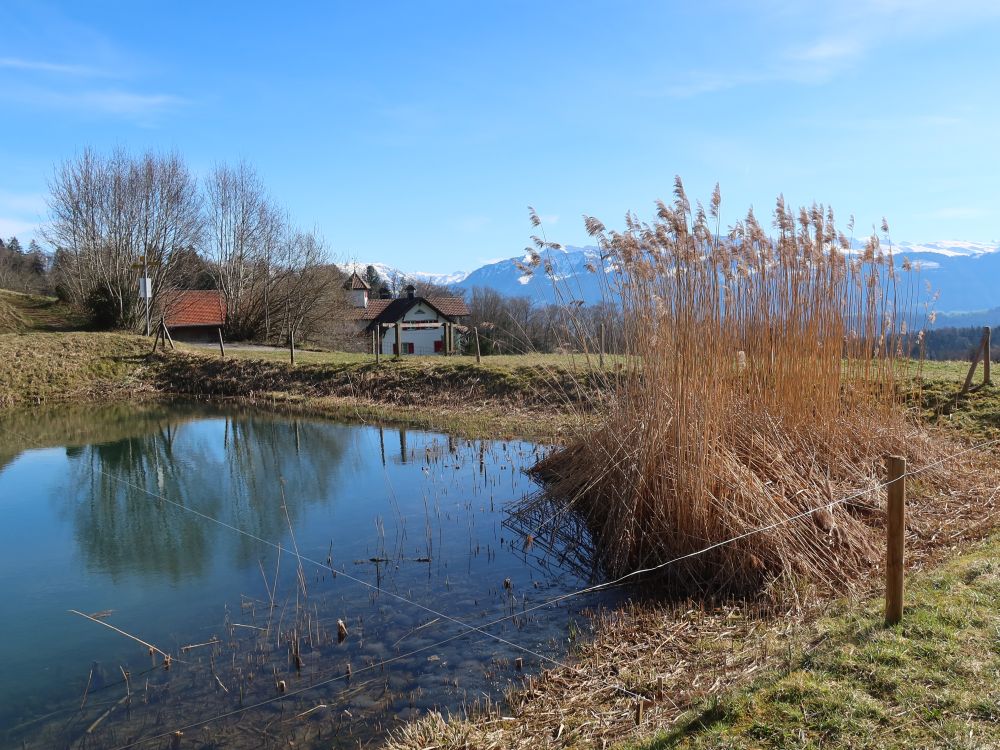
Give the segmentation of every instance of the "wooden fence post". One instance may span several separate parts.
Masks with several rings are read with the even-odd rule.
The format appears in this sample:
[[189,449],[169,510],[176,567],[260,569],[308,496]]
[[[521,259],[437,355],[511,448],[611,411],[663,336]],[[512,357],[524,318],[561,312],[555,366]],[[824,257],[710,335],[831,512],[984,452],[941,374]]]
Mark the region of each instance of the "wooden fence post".
[[599,344],[599,365],[602,370],[604,367],[605,333],[605,327],[604,323],[600,323]]
[[901,622],[903,611],[904,558],[905,513],[905,487],[906,459],[901,456],[890,455],[886,457],[887,479],[887,509],[886,526],[887,532],[885,620],[887,627]]
[[[964,383],[959,395],[962,395],[968,392],[971,386],[980,357],[983,353],[984,348],[987,346],[989,338],[989,328],[984,328],[983,335],[979,346],[974,355],[971,365]],[[988,373],[988,366],[984,366],[984,370]]]
[[289,330],[289,339],[290,359],[290,363],[293,367],[295,364],[295,353],[294,334],[294,330],[290,325]]
[[221,356],[224,360],[225,356],[225,349],[223,337],[221,328],[220,326],[217,330],[219,346],[220,346]]
[[396,358],[401,357],[402,353],[401,328],[401,323],[398,319],[395,324],[395,354]]
[[165,321],[163,317],[161,317],[160,325],[162,329],[164,337],[164,350],[166,347],[166,343],[169,342],[170,347],[172,350],[175,349],[174,343],[167,327]]
[[150,355],[155,354],[160,338],[162,334],[162,329],[158,327],[156,330],[156,334],[154,338],[154,343]]
[[983,336],[984,340],[983,349],[984,347],[984,385],[991,385],[991,327],[985,327]]
[[373,336],[375,343],[375,358],[376,364],[380,364],[380,355],[382,346],[381,325],[382,324],[376,323],[376,327],[373,331]]
[[481,356],[479,336],[478,331],[478,327],[474,327],[475,350],[476,352],[476,363],[479,364],[481,363]]

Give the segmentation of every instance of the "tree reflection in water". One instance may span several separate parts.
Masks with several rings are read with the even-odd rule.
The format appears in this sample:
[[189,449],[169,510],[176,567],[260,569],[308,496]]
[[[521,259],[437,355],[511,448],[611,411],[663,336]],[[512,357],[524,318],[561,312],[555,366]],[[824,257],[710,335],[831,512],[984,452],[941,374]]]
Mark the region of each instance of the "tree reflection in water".
[[[177,503],[264,540],[281,541],[289,529],[282,505],[280,485],[283,478],[294,479],[294,491],[284,493],[288,516],[293,527],[307,505],[331,501],[337,491],[337,468],[344,455],[344,432],[334,424],[246,415],[226,416],[200,422],[172,420],[158,425],[148,433],[66,451],[75,455],[70,506],[76,541],[89,567],[117,578],[122,575],[164,576],[173,581],[202,574],[221,550],[232,550],[220,558],[245,566],[261,553],[261,544],[245,534],[233,534],[222,527],[170,503]],[[225,420],[220,435],[219,420]]]

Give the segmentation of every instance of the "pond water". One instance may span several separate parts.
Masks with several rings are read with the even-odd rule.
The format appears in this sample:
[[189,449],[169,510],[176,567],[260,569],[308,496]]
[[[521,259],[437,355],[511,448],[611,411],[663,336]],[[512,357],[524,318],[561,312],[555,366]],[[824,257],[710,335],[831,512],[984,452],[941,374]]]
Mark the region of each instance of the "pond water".
[[288,747],[351,747],[377,742],[387,730],[432,708],[454,711],[484,696],[499,700],[506,686],[546,664],[535,653],[560,659],[586,619],[579,613],[609,599],[590,595],[521,614],[536,604],[587,585],[587,576],[561,558],[557,543],[544,548],[509,527],[506,507],[538,489],[526,473],[544,449],[525,442],[468,441],[440,434],[356,425],[197,404],[16,411],[0,419],[0,611],[5,631],[0,646],[0,741],[10,747]]

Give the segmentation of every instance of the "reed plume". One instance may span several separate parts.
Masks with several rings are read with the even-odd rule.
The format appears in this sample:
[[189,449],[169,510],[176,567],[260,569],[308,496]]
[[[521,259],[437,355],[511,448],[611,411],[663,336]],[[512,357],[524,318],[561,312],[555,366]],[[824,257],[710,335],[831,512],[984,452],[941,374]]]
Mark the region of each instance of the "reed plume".
[[707,212],[700,203],[692,207],[678,178],[672,204],[658,203],[655,219],[645,223],[629,213],[623,231],[609,231],[598,219],[586,218],[586,229],[596,238],[605,264],[607,293],[624,310],[624,354],[605,374],[607,395],[583,433],[535,467],[550,492],[587,517],[604,570],[613,576],[664,562],[816,508],[821,509],[795,522],[782,524],[664,568],[670,583],[683,590],[746,592],[785,576],[840,584],[878,558],[875,534],[853,505],[832,502],[846,492],[876,485],[883,453],[904,450],[911,428],[899,406],[899,384],[909,366],[906,337],[916,329],[915,296],[893,262],[891,246],[874,234],[859,252],[836,227],[833,212],[817,204],[794,213],[779,196],[769,233],[751,211],[724,235],[721,228],[719,189],[714,190]]

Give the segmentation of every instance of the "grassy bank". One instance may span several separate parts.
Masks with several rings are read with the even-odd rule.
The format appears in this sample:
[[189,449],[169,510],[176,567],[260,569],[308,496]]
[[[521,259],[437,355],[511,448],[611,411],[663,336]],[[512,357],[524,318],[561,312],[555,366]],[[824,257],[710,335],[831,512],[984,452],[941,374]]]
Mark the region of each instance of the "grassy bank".
[[[96,398],[171,395],[234,399],[342,418],[460,432],[471,436],[557,439],[581,418],[580,409],[598,389],[585,357],[558,355],[489,356],[478,366],[472,357],[427,357],[385,358],[377,366],[370,355],[311,351],[298,352],[296,367],[289,366],[287,352],[270,349],[229,347],[225,361],[213,349],[179,344],[177,349],[148,358],[150,341],[139,335],[59,331],[79,324],[78,313],[52,299],[1,292],[0,302],[17,298],[16,315],[23,329],[19,334],[0,334],[0,407],[88,400]],[[949,406],[969,366],[960,362],[932,362],[924,365],[922,413],[925,419],[949,425],[969,434],[988,435],[1000,432],[1000,388],[976,390]]]
[[158,392],[202,397],[239,399],[341,418],[443,430],[479,437],[522,437],[555,440],[588,409],[599,389],[592,373],[581,363],[565,358],[517,357],[487,358],[478,366],[472,357],[423,357],[385,358],[377,365],[370,355],[318,352],[298,353],[294,368],[282,353],[269,350],[227,350],[227,357],[183,346],[180,350],[155,356],[149,380]]
[[639,750],[723,748],[903,748],[926,747],[982,748],[998,746],[1000,735],[1000,540],[994,539],[933,571],[911,577],[904,621],[894,628],[883,627],[881,601],[874,598],[860,606],[844,602],[796,639],[785,665],[760,677],[747,689],[702,704],[682,718],[673,730],[629,747]]
[[555,439],[579,418],[580,409],[568,407],[587,403],[596,386],[583,362],[566,357],[485,358],[480,366],[471,357],[385,359],[377,366],[370,356],[323,352],[301,352],[293,368],[278,351],[230,348],[224,360],[210,350],[185,345],[150,356],[150,340],[130,334],[30,332],[0,335],[0,407],[83,401],[174,396],[236,400],[340,418],[450,431],[471,436]]
[[88,323],[87,316],[79,309],[54,297],[23,293],[0,289],[0,334],[32,332],[66,332],[84,330]]
[[76,332],[55,334],[37,333],[0,335],[0,406],[4,407],[53,402],[71,401],[75,402],[111,398],[128,398],[145,388],[140,375],[144,367],[144,355],[148,353],[148,345],[141,338],[125,334]]

